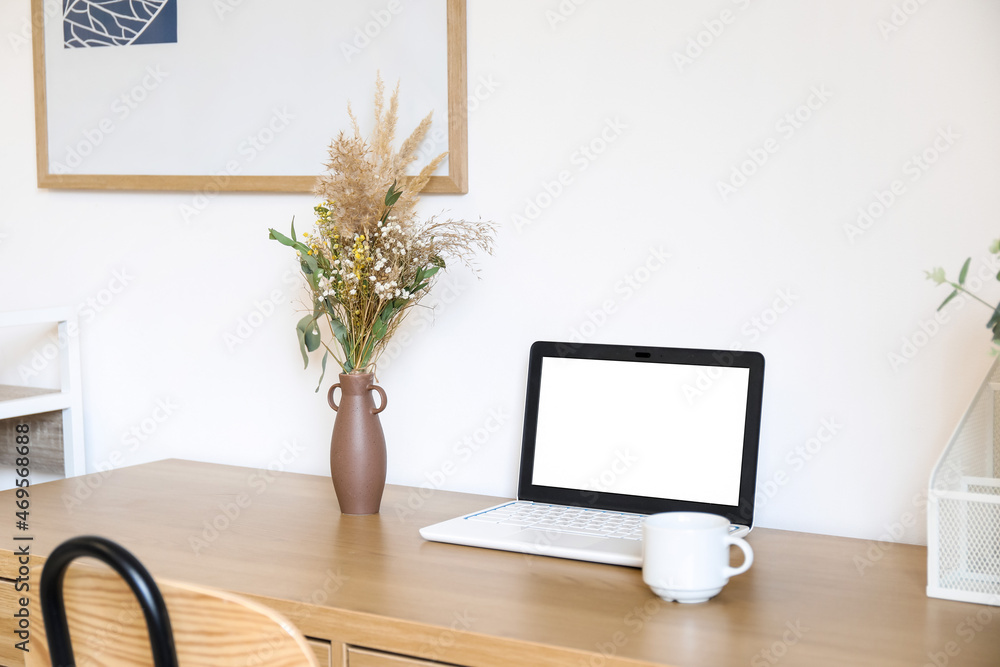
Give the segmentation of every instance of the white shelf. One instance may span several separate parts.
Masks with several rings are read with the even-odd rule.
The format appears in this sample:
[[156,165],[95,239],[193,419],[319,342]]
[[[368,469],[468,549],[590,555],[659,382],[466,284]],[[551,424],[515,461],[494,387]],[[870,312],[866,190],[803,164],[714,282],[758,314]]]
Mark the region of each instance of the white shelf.
[[50,412],[61,411],[63,419],[63,460],[65,477],[71,477],[85,473],[82,395],[80,376],[79,329],[75,311],[68,307],[0,313],[0,327],[19,326],[38,324],[56,324],[58,328],[60,377],[61,388],[49,389],[4,385],[0,385],[0,419],[9,419]]

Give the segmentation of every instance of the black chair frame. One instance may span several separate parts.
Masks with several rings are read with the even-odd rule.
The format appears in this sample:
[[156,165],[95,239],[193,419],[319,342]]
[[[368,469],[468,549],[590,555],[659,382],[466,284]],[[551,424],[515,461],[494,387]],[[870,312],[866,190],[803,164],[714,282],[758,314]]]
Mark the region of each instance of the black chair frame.
[[53,667],[75,667],[75,663],[62,590],[65,574],[70,563],[78,557],[90,557],[101,561],[113,568],[129,586],[139,603],[146,621],[155,667],[179,667],[169,615],[161,593],[151,575],[134,555],[113,541],[98,536],[80,536],[66,541],[59,545],[46,560],[41,576],[40,603]]

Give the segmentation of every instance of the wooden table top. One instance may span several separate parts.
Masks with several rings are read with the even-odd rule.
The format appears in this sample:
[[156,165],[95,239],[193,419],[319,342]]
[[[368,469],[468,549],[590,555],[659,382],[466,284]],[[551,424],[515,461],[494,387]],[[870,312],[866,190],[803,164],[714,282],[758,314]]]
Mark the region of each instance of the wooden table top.
[[[8,507],[9,535],[33,534],[32,553],[43,557],[64,539],[77,534],[99,534],[117,541],[134,552],[155,576],[214,586],[269,600],[295,620],[306,634],[324,637],[333,618],[346,642],[467,664],[504,665],[521,649],[537,665],[784,665],[1000,665],[1000,608],[925,597],[927,548],[756,528],[747,538],[756,552],[751,571],[732,579],[720,595],[705,604],[662,603],[644,584],[638,569],[425,542],[417,532],[420,527],[499,502],[497,498],[388,485],[379,516],[341,516],[329,478],[177,460],[168,460],[32,486],[29,532],[15,531],[13,490],[0,493],[0,508]],[[16,578],[13,540],[0,540],[0,577]]]

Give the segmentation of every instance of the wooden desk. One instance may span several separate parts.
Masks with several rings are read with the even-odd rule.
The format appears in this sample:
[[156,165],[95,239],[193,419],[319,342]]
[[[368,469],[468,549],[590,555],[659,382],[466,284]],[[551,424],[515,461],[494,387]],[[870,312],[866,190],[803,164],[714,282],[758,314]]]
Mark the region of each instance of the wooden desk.
[[0,663],[21,664],[12,644],[13,581],[17,574],[13,535],[31,533],[33,554],[43,557],[68,536],[87,533],[108,536],[132,550],[155,575],[220,587],[257,598],[288,615],[313,642],[327,664],[337,667],[396,667],[433,664],[429,660],[472,666],[506,665],[596,667],[647,665],[763,666],[782,665],[963,666],[1000,664],[1000,608],[926,598],[926,548],[762,529],[750,533],[757,560],[748,573],[734,578],[718,597],[701,605],[664,604],[642,583],[640,570],[425,542],[416,533],[421,526],[494,503],[491,497],[388,486],[380,515],[364,517],[341,516],[329,478],[169,460],[31,487],[30,531],[16,531],[13,491],[0,493],[7,536],[0,542],[0,615]]

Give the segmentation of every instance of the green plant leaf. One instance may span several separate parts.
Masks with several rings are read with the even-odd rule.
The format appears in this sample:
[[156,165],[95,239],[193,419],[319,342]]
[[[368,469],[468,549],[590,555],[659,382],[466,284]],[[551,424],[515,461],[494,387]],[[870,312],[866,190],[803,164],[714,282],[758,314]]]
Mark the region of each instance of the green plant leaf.
[[336,315],[328,299],[323,299],[326,305],[326,309],[334,335],[342,349],[346,360],[344,366],[345,372],[351,371],[351,361],[352,357],[349,340],[349,333],[346,327],[343,323]]
[[946,305],[954,298],[959,294],[958,290],[953,290],[949,296],[941,303],[937,310],[940,311]]
[[313,321],[313,325],[304,332],[304,340],[307,349],[311,352],[319,348],[321,341],[321,336],[317,326],[315,326],[315,321]]
[[321,363],[321,374],[315,392],[318,393],[323,381],[325,374],[327,362],[329,355],[329,351],[325,351]]
[[392,207],[398,200],[403,193],[402,189],[396,190],[397,181],[394,180],[387,193],[385,199],[385,205],[388,207]]
[[310,254],[311,250],[307,249],[306,251],[301,253],[301,262],[303,272],[310,276],[318,273],[318,267],[316,257]]
[[307,315],[297,323],[296,330],[300,347],[300,351],[302,355],[304,363],[304,368],[308,368],[308,352],[315,348],[309,349],[309,342],[307,338],[307,330],[309,330],[310,326],[315,327],[315,315]]
[[987,324],[987,328],[993,328],[995,335],[1000,329],[1000,304],[998,304],[991,317]]
[[278,241],[284,245],[294,247],[296,241],[284,235],[273,228],[269,228],[269,239]]
[[387,324],[383,321],[381,319],[377,319],[372,326],[372,337],[376,340],[380,340],[384,338],[387,332]]
[[321,338],[317,323],[316,325],[317,318],[316,314],[304,316],[298,323],[297,328],[302,333],[302,339],[306,348],[310,352],[315,351],[319,347]]
[[929,271],[925,271],[925,275],[927,279],[934,281],[938,285],[942,284],[946,282],[946,278],[945,273],[943,268],[939,267],[935,267],[935,268]]
[[293,248],[302,254],[303,257],[307,257],[310,250],[308,246],[299,241],[295,240],[294,226],[293,224],[292,231],[293,238],[284,235],[273,228],[269,229],[269,239],[275,240],[284,245]]
[[960,285],[964,285],[967,275],[971,260],[970,256],[965,262],[961,270],[958,278],[958,282]]

